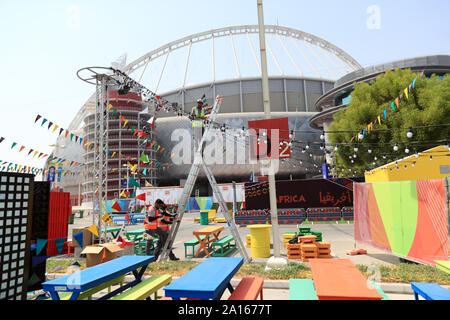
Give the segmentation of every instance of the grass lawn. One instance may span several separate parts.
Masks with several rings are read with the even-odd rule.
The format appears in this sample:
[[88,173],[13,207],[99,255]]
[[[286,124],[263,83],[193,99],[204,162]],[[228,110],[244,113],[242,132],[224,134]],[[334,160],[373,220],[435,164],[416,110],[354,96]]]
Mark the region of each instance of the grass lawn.
[[[419,282],[429,282],[438,283],[442,285],[450,285],[450,275],[434,267],[416,264],[404,263],[392,266],[376,265],[379,269],[382,283],[408,283],[412,281]],[[293,278],[303,279],[312,277],[309,265],[300,263],[290,262],[287,266],[279,270],[272,270],[269,272],[264,272],[265,264],[244,264],[240,269],[236,275],[237,279],[247,276],[261,276],[269,280],[287,280]],[[144,274],[171,274],[174,276],[180,276],[186,273],[197,265],[197,262],[184,261],[176,261],[178,262],[151,263]],[[47,273],[66,273],[68,267],[76,261],[72,259],[47,259]],[[357,265],[360,271],[367,277],[373,276],[374,272],[366,265]],[[87,267],[84,261],[79,261],[82,270]],[[60,270],[53,270],[58,266],[62,266]]]

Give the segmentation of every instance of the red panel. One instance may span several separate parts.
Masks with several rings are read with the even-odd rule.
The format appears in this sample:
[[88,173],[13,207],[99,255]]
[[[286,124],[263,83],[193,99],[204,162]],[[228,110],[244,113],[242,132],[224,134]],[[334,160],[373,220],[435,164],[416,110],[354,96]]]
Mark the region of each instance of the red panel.
[[[279,118],[275,119],[269,119],[248,121],[251,136],[250,139],[250,159],[254,160],[275,159],[285,159],[291,157],[291,152],[289,144],[290,139],[289,136],[289,125],[288,118]],[[266,143],[266,138],[262,135],[265,131],[269,143]],[[260,138],[260,143],[258,144],[257,138]]]
[[70,204],[70,193],[64,192],[51,192],[50,195],[49,213],[48,232],[47,256],[53,256],[59,254],[56,246],[54,240],[60,238],[67,237],[68,229],[68,218],[70,214],[71,209]]

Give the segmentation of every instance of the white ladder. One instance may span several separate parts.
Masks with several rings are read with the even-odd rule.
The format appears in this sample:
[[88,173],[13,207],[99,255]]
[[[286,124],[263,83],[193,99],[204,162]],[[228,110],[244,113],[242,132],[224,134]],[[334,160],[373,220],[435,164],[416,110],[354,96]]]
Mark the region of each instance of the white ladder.
[[[186,206],[188,202],[193,189],[201,167],[203,168],[214,193],[216,196],[219,203],[219,209],[221,209],[233,236],[235,240],[237,248],[239,249],[245,262],[250,262],[251,260],[240,237],[236,226],[227,209],[227,207],[213,174],[203,161],[202,151],[206,138],[209,137],[211,129],[211,125],[207,124],[203,135],[194,156],[194,162],[191,167],[188,177],[186,181],[177,211],[178,219],[173,224],[169,232],[168,238],[163,247],[160,257],[160,261],[166,261],[169,255],[170,249],[173,245],[175,239],[184,214],[186,210]],[[214,121],[222,103],[223,99],[219,96],[217,96],[210,117],[210,123]]]

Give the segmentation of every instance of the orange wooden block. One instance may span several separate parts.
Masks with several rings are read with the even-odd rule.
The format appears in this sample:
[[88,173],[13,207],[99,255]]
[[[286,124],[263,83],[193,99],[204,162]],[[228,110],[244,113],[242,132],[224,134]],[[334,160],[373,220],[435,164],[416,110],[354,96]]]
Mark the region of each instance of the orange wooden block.
[[324,255],[319,254],[317,258],[322,259],[331,259],[332,258],[330,254]]
[[316,238],[316,236],[314,235],[307,235],[299,237],[299,239],[302,244],[305,243],[314,243]]
[[292,259],[296,260],[300,259],[303,257],[299,254],[288,254],[287,257],[289,260],[294,260]]
[[328,242],[317,242],[315,243],[318,248],[331,248],[331,244]]
[[310,245],[306,244],[304,245],[303,245],[301,249],[302,253],[306,253],[310,252],[315,253],[317,252],[317,247],[315,245],[311,244]]
[[288,242],[287,247],[288,251],[290,249],[301,249],[301,244],[289,244]]

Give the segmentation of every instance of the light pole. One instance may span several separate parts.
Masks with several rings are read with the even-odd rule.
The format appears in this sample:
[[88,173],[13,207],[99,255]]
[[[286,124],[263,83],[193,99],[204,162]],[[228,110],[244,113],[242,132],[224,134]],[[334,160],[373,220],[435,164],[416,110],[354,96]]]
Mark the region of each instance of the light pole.
[[[277,267],[287,265],[287,260],[280,257],[280,242],[277,207],[276,200],[276,191],[275,174],[273,171],[273,160],[269,160],[269,165],[270,169],[268,171],[270,206],[272,226],[273,240],[274,256],[269,259],[267,263],[266,270]],[[262,80],[262,85],[265,119],[271,119],[269,86],[267,64],[266,46],[264,17],[262,0],[257,0],[258,19],[259,31],[260,52]]]

